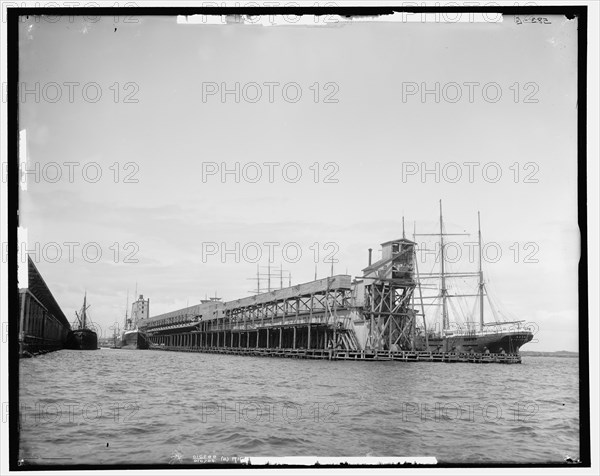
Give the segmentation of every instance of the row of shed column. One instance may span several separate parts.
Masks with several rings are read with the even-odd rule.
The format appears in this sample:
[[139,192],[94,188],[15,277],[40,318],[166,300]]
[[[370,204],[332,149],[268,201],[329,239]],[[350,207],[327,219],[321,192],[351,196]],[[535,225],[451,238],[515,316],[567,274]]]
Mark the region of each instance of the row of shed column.
[[199,332],[191,332],[176,334],[161,334],[150,337],[153,344],[171,347],[199,348],[218,347],[242,348],[242,342],[245,348],[252,346],[258,348],[276,349],[287,348],[296,349],[300,347],[308,349],[315,348],[327,348],[331,339],[334,343],[337,337],[336,328],[318,327],[314,328],[310,325],[305,326],[298,326],[260,329],[236,332],[229,331]]

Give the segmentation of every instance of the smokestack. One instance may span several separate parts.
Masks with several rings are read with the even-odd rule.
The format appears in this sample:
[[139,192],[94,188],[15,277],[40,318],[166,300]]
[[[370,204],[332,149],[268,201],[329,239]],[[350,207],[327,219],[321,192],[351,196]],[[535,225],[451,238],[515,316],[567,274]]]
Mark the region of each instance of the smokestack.
[[371,266],[372,262],[372,248],[369,248],[368,251],[368,265]]

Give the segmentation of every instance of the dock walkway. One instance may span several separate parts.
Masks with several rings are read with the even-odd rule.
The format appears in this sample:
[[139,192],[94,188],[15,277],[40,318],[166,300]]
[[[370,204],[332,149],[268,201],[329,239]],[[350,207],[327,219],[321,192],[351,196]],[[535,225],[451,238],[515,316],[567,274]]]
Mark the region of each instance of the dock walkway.
[[150,350],[209,353],[248,356],[331,360],[380,361],[426,362],[469,363],[492,363],[515,364],[521,363],[521,354],[493,354],[471,353],[430,352],[416,351],[354,351],[335,349],[298,349],[276,348],[260,348],[250,347],[242,348],[220,347],[196,347],[152,346]]

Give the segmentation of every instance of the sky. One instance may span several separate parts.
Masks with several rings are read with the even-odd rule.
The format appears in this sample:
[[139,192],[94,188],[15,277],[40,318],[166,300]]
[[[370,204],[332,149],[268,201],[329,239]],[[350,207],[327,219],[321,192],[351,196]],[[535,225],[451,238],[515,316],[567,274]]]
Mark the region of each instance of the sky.
[[115,322],[121,323],[136,290],[150,300],[151,316],[174,310],[216,294],[226,300],[247,296],[256,286],[257,264],[265,274],[272,248],[272,268],[283,267],[295,285],[331,274],[330,253],[337,259],[333,271],[359,277],[367,264],[368,247],[378,260],[379,244],[402,236],[402,216],[407,237],[439,231],[439,199],[443,202],[445,232],[470,234],[449,237],[463,254],[459,269],[476,270],[477,261],[468,259],[469,244],[477,240],[477,211],[481,212],[482,236],[486,246],[485,279],[507,314],[534,324],[539,331],[523,350],[578,350],[578,267],[580,240],[577,219],[577,65],[576,20],[548,16],[548,24],[519,23],[507,15],[502,22],[457,23],[343,22],[305,26],[290,23],[272,27],[244,24],[181,24],[176,17],[95,18],[23,19],[20,30],[20,131],[26,130],[27,185],[20,195],[20,216],[35,263],[70,321],[87,293],[91,316],[106,336]]

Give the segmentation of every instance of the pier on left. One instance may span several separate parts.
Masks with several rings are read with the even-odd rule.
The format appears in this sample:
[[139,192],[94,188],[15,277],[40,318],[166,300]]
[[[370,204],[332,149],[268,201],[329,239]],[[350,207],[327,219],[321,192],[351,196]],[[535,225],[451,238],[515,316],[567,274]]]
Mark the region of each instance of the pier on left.
[[27,269],[28,282],[26,287],[19,287],[19,314],[18,319],[19,353],[20,357],[29,357],[34,355],[58,350],[65,347],[71,328],[70,324],[32,260],[28,256]]

